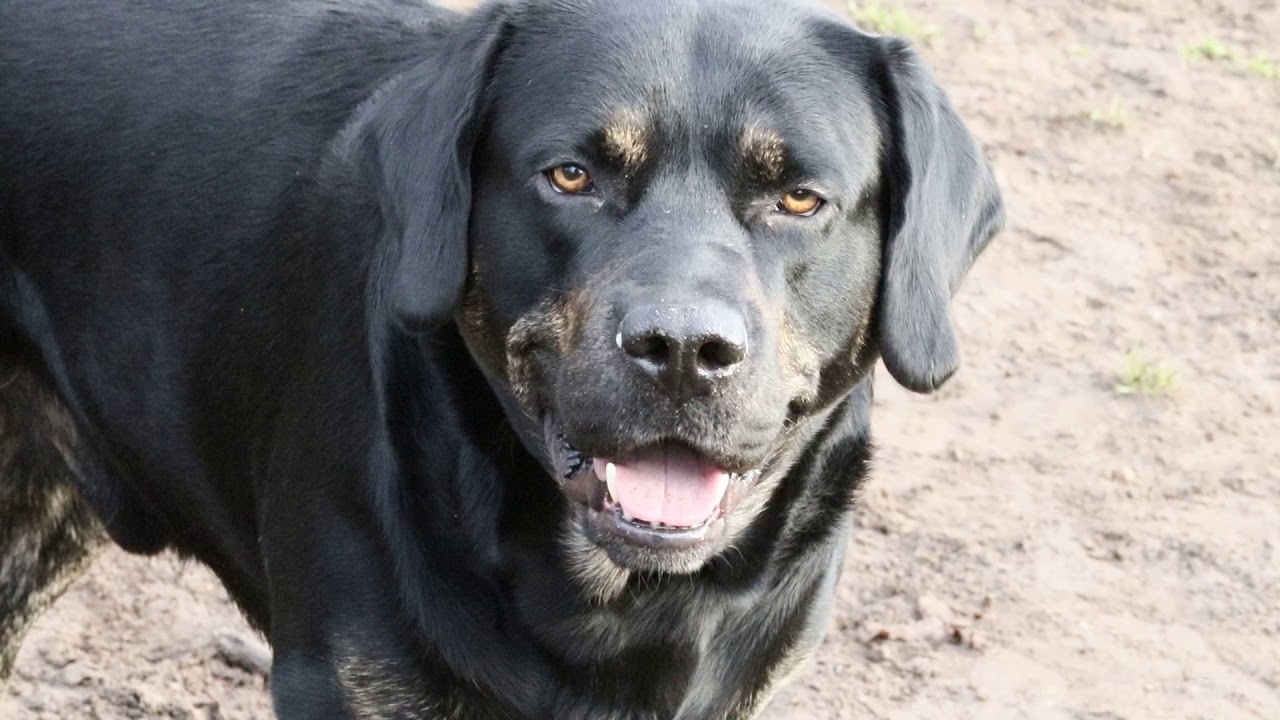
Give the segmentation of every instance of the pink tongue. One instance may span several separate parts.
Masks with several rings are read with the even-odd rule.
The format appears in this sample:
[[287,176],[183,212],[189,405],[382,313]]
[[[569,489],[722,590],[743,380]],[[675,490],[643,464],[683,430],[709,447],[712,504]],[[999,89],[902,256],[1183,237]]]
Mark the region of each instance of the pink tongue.
[[[609,494],[625,513],[635,519],[677,527],[692,527],[700,525],[712,515],[723,498],[729,483],[729,475],[686,448],[663,445],[643,452],[626,464],[617,463]],[[598,458],[592,462],[596,472],[605,481],[609,461]]]

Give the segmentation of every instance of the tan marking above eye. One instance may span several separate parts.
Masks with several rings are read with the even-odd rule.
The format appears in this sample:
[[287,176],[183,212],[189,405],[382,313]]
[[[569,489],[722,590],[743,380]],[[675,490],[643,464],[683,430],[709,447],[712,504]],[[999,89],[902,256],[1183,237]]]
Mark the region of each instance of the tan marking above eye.
[[811,191],[803,189],[798,189],[785,194],[778,204],[779,209],[792,215],[803,216],[813,215],[823,204],[823,199]]
[[638,112],[627,110],[615,114],[603,128],[601,134],[603,149],[608,156],[628,171],[634,171],[640,168],[648,158],[648,132],[645,124]]
[[740,151],[747,163],[750,172],[763,182],[772,183],[779,181],[785,171],[786,149],[782,136],[776,131],[753,126],[745,129],[740,139]]
[[548,172],[548,176],[554,187],[562,193],[571,194],[578,194],[590,190],[593,184],[591,176],[584,168],[576,164],[568,163],[553,168]]

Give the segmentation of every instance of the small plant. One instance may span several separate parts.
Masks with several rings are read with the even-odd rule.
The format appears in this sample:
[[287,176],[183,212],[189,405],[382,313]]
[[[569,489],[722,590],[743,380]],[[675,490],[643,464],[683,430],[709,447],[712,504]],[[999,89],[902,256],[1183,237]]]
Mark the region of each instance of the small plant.
[[1180,48],[1180,54],[1187,59],[1229,63],[1249,73],[1269,80],[1280,79],[1280,64],[1262,52],[1249,56],[1241,49],[1229,46],[1214,38],[1208,38]]
[[1121,395],[1163,396],[1170,393],[1176,384],[1177,376],[1175,371],[1145,357],[1138,347],[1129,350],[1125,357],[1123,366],[1114,391]]
[[1280,64],[1278,64],[1263,53],[1259,53],[1251,58],[1247,59],[1244,63],[1245,68],[1250,72],[1263,78],[1272,80],[1280,78]]
[[919,42],[928,45],[938,36],[939,30],[936,26],[923,24],[907,10],[897,6],[888,6],[877,2],[867,3],[848,2],[849,10],[856,23],[866,29],[879,34],[892,35]]
[[1183,57],[1191,59],[1200,59],[1212,61],[1229,60],[1234,59],[1237,55],[1236,51],[1215,38],[1206,38],[1197,42],[1184,46],[1181,51]]
[[1132,116],[1119,97],[1113,97],[1105,107],[1092,109],[1084,113],[1084,117],[1092,123],[1107,130],[1122,131],[1128,128],[1132,122]]

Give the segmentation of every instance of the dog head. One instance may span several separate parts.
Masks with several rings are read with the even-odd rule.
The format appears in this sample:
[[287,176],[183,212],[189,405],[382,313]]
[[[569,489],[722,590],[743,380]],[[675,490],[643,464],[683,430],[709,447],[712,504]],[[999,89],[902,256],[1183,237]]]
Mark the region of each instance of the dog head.
[[902,385],[925,393],[943,384],[960,362],[948,306],[961,277],[1002,222],[1001,200],[989,168],[947,99],[912,50],[900,41],[868,35],[814,6],[758,0],[569,0],[490,5],[462,24],[444,54],[391,86],[371,122],[390,237],[390,306],[412,327],[452,317],[526,443],[567,498],[569,543],[598,551],[619,569],[690,573],[724,550],[761,511],[796,451],[796,427],[822,415],[866,376],[878,356]]

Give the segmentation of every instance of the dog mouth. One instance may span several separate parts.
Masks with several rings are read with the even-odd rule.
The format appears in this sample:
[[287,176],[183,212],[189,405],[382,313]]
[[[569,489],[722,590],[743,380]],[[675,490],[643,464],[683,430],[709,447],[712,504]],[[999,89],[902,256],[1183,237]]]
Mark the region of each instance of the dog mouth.
[[723,535],[725,517],[733,508],[742,490],[758,474],[757,470],[741,473],[728,471],[687,445],[676,441],[665,441],[640,447],[609,458],[589,455],[579,450],[569,441],[562,428],[548,416],[545,421],[548,447],[563,490],[568,499],[585,507],[588,523],[609,532],[628,544],[656,550],[689,548],[710,543]]

